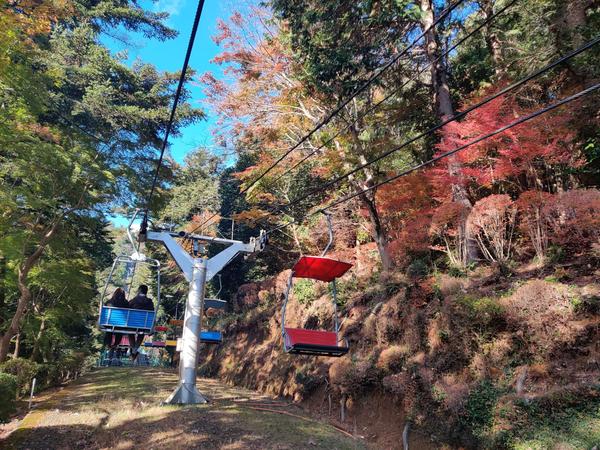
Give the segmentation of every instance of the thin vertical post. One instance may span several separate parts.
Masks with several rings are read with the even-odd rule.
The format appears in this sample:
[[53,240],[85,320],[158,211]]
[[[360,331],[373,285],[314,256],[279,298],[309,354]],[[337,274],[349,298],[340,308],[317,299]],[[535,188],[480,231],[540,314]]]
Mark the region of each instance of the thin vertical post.
[[337,311],[337,293],[336,280],[334,279],[331,283],[332,290],[333,306],[333,320],[334,330],[336,334],[339,332],[338,314]]
[[36,378],[33,378],[31,388],[29,403],[29,405],[28,409],[30,410],[32,405],[32,401],[34,394],[36,382]]

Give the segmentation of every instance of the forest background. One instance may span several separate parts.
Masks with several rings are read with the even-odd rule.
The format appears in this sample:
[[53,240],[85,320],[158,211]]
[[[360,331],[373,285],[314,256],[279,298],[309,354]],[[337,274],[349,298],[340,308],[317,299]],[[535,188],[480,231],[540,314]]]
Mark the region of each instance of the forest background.
[[[514,394],[514,380],[535,366],[549,387],[565,383],[553,370],[559,355],[582,352],[566,379],[580,389],[597,403],[598,274],[600,258],[600,156],[598,94],[594,92],[471,146],[469,142],[598,83],[600,14],[597,0],[437,1],[388,0],[359,2],[274,0],[264,5],[249,4],[220,21],[213,41],[222,51],[213,61],[223,69],[203,73],[189,72],[188,83],[205,91],[202,110],[190,103],[190,92],[185,90],[173,132],[211,116],[214,147],[194,149],[181,165],[169,157],[160,172],[160,188],[150,207],[153,219],[209,234],[228,234],[233,217],[235,237],[246,240],[262,227],[271,231],[268,249],[248,262],[237,261],[223,273],[224,294],[232,297],[232,314],[213,320],[229,331],[267,326],[280,301],[280,288],[263,285],[293,264],[299,254],[316,254],[326,243],[322,207],[332,214],[336,235],[335,255],[354,260],[355,270],[342,284],[340,306],[346,322],[342,331],[354,345],[352,356],[333,363],[290,364],[262,388],[307,399],[325,382],[345,404],[370,389],[385,390],[406,414],[406,422],[424,427],[450,410],[456,417],[439,436],[445,443],[507,443],[516,436],[496,414],[503,395]],[[101,40],[118,28],[163,41],[175,36],[164,15],[123,0],[71,1],[5,1],[0,18],[5,32],[0,39],[0,197],[0,357],[5,369],[27,381],[34,372],[49,386],[78,374],[99,345],[94,326],[99,281],[121,241],[106,218],[144,205],[179,74],[162,72],[141,60],[129,65],[122,54],[111,52]],[[300,325],[329,326],[328,310],[321,302],[324,292],[301,282],[294,294],[307,311],[295,313]],[[166,274],[162,316],[172,316],[187,289],[173,265]],[[588,49],[489,102],[485,99],[586,44]],[[245,383],[223,364],[234,348],[214,353],[205,370]],[[385,184],[386,179],[463,145],[465,150]],[[257,289],[252,301],[242,300],[250,285]],[[161,248],[152,253],[167,258]]]

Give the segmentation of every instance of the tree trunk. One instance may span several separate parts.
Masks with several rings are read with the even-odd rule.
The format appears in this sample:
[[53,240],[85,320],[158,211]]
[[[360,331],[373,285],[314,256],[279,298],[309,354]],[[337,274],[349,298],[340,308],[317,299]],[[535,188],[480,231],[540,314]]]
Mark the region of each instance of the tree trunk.
[[301,244],[299,238],[298,239],[297,227],[294,223],[291,227],[292,229],[292,233],[294,241],[295,244],[298,249],[298,250],[301,255],[303,254]]
[[45,330],[46,320],[45,316],[42,315],[40,327],[34,341],[34,343],[30,359],[33,361],[38,361],[38,357],[41,339]]
[[563,2],[558,15],[558,22],[557,27],[559,31],[559,48],[567,43],[569,48],[580,46],[583,42],[583,37],[580,31],[587,25],[587,12],[591,7],[600,5],[599,0],[571,0],[567,2]]
[[[429,29],[425,36],[425,52],[430,63],[430,73],[433,97],[436,113],[440,121],[445,121],[455,115],[455,111],[453,107],[448,82],[444,58],[439,58],[440,53],[438,35],[435,27],[431,27],[435,21],[433,0],[421,0],[422,17],[420,22],[423,29]],[[474,261],[477,256],[477,244],[471,237],[467,226],[458,228],[465,233],[459,240],[467,243],[467,261]],[[460,183],[451,185],[452,201],[460,203],[470,208],[472,207],[465,188]],[[462,169],[460,161],[454,155],[447,158],[448,166],[448,171],[451,177],[458,180],[462,179]]]
[[[0,253],[0,310],[3,310],[5,305],[5,288],[6,266],[6,260],[4,256]],[[0,325],[4,323],[4,318],[0,316]]]
[[15,344],[15,348],[13,354],[13,358],[18,358],[19,354],[20,347],[20,343],[21,333],[17,333],[16,338]]
[[64,216],[55,219],[55,221],[43,236],[34,252],[21,264],[18,270],[17,284],[20,294],[16,310],[12,318],[9,326],[0,338],[0,363],[5,361],[8,355],[11,339],[17,334],[20,327],[21,321],[31,301],[32,297],[31,292],[27,284],[28,275],[31,270],[40,259],[48,244],[56,232]]
[[[379,213],[376,204],[374,191],[361,193],[358,197],[364,206],[367,208],[373,232],[373,238],[376,243],[382,266],[382,272],[389,272],[394,264],[387,248],[387,236],[384,228],[381,222]],[[365,180],[359,183],[353,176],[348,177],[351,184],[357,192],[367,189],[373,185],[373,175],[369,168],[365,167],[363,170]],[[358,137],[358,133],[354,125],[351,129],[354,142],[355,151],[359,156],[359,161],[362,165],[368,163],[362,148],[362,144]],[[339,143],[335,141],[336,147],[340,149]],[[340,151],[340,156],[344,158],[343,152]],[[350,168],[349,164],[345,164],[346,168]]]
[[[503,57],[501,44],[497,34],[494,29],[494,23],[490,23],[485,27],[484,36],[488,50],[489,51],[493,61],[496,78],[501,78],[504,72],[502,64]],[[481,0],[479,2],[483,15],[486,20],[494,14],[494,5],[496,0]]]
[[[386,272],[390,271],[393,265],[393,262],[387,247],[387,239],[386,234],[381,222],[376,206],[374,198],[370,198],[367,193],[362,193],[359,198],[368,211],[371,224],[373,228],[373,238],[376,243],[382,265],[382,271]],[[361,186],[356,186],[356,190],[362,190]]]

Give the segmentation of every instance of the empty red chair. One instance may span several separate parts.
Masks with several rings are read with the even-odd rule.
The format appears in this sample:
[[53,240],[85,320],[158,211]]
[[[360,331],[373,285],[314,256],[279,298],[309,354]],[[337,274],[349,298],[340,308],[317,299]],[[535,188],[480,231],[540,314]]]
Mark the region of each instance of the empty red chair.
[[[321,356],[341,356],[347,353],[349,348],[345,339],[341,344],[338,336],[339,326],[337,318],[336,279],[344,275],[352,266],[348,263],[328,258],[324,256],[333,241],[333,234],[330,216],[326,215],[329,228],[329,243],[321,256],[302,256],[292,269],[288,283],[282,310],[282,329],[283,345],[285,353]],[[285,314],[287,303],[289,299],[294,278],[306,278],[331,283],[334,313],[334,330],[330,331],[290,328],[285,326]]]

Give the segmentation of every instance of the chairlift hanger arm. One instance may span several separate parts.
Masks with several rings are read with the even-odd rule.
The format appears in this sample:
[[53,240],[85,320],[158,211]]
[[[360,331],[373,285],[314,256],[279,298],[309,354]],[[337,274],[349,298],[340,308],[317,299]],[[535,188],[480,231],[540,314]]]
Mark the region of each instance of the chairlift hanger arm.
[[[241,241],[198,235],[189,235],[188,237],[206,242],[211,242],[229,246],[207,261],[207,281],[211,280],[224,267],[234,258],[240,253],[252,253],[264,250],[266,236],[263,230],[258,238],[251,238],[249,243],[245,243]],[[187,281],[191,281],[195,258],[188,254],[183,248],[175,239],[175,237],[183,237],[181,233],[170,232],[166,231],[147,231],[147,239],[151,241],[162,242],[183,273]]]

